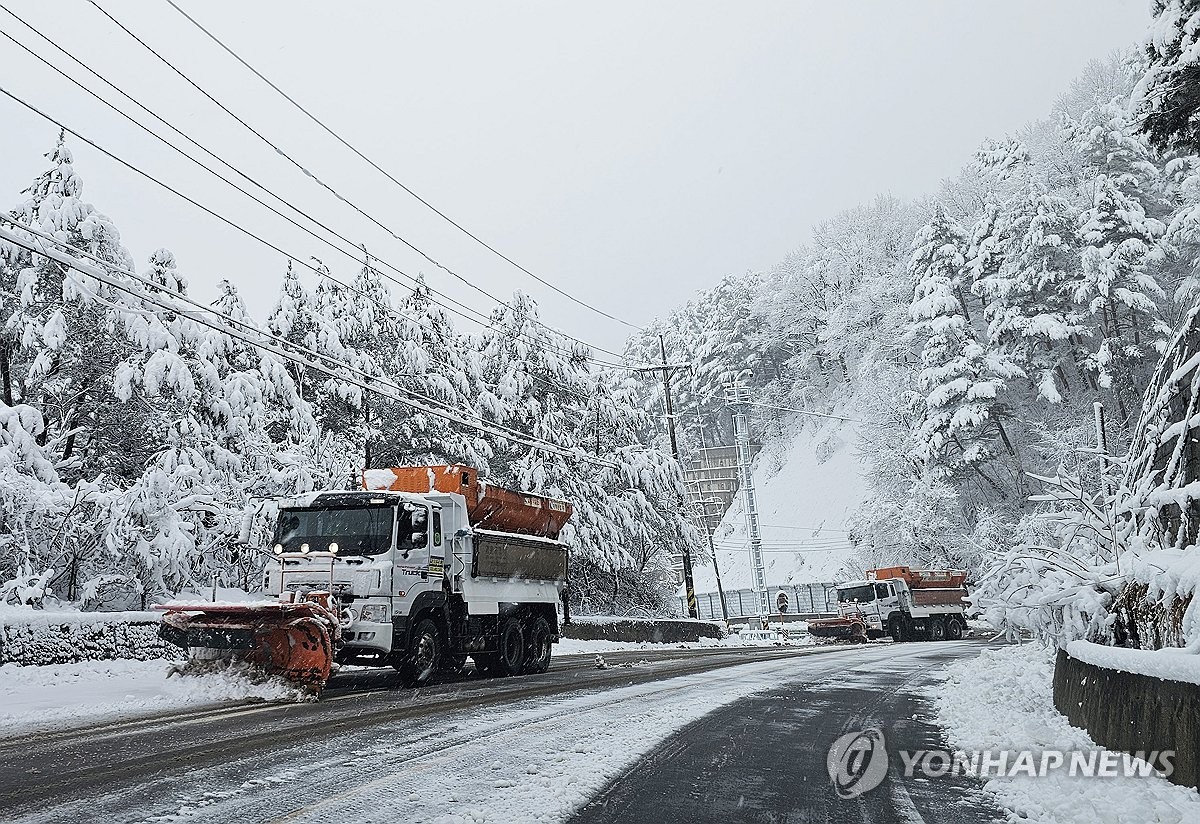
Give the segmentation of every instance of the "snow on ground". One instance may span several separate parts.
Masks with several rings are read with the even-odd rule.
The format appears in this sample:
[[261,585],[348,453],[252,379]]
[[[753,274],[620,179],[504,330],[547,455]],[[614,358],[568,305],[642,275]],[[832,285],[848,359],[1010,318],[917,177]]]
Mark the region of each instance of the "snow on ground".
[[[563,821],[672,731],[744,696],[780,687],[781,667],[778,661],[740,665],[701,674],[548,700],[541,699],[451,718],[379,729],[375,744],[358,748],[349,762],[345,753],[314,761],[312,747],[294,757],[283,753],[274,768],[267,764],[226,790],[210,782],[207,792],[185,800],[175,815],[159,816],[158,821],[220,820],[235,812],[244,820],[264,820],[285,814],[290,822],[354,821],[358,824],[394,824],[400,820],[436,824],[527,824]],[[270,787],[298,774],[330,786],[314,786],[299,810],[300,797],[289,797],[282,808]],[[280,772],[278,763],[288,763],[288,772]],[[670,810],[663,810],[664,820],[671,820]]]
[[[191,676],[169,675],[174,662],[160,659],[145,661],[121,660],[84,662],[42,666],[0,665],[0,728],[4,735],[21,735],[44,730],[106,722],[176,711],[201,709],[228,703],[254,701],[292,701],[304,699],[300,692],[279,681],[258,682],[232,672]],[[782,642],[744,640],[735,635],[727,638],[672,644],[563,639],[554,649],[554,656],[600,654],[608,652],[722,648],[745,646],[771,646]],[[786,642],[789,646],[811,645],[813,641],[805,635]]]
[[[968,751],[1035,750],[1091,751],[1100,749],[1083,730],[1069,726],[1067,719],[1055,710],[1052,699],[1053,653],[1033,643],[984,651],[979,658],[965,658],[948,666],[946,683],[929,690],[952,748]],[[1097,822],[1200,822],[1200,798],[1194,790],[1172,784],[1160,777],[1072,777],[1061,771],[1041,777],[990,778],[985,785],[1010,812],[1010,820],[1040,824],[1093,824]]]
[[208,674],[202,677],[167,677],[173,662],[159,659],[147,661],[118,660],[110,661],[92,661],[46,666],[0,665],[0,727],[5,737],[58,728],[250,700],[275,701],[297,700],[300,696],[295,689],[276,681],[257,683],[235,673]]
[[[792,441],[767,443],[756,459],[754,475],[764,549],[764,565],[768,585],[833,582],[852,549],[848,540],[847,518],[863,500],[865,487],[863,468],[853,451],[857,436],[850,425],[832,421],[820,426],[806,425]],[[743,508],[739,494],[714,535],[722,583],[726,591],[753,588]],[[697,593],[717,592],[714,570],[710,562],[693,567]]]

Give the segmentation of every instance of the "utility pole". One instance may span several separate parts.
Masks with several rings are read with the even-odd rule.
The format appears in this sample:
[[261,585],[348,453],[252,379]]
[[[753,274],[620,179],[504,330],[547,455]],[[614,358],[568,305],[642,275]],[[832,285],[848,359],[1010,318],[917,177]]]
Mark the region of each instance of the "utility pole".
[[739,378],[727,385],[726,401],[732,410],[741,487],[743,497],[755,591],[758,597],[760,619],[767,620],[770,614],[765,576],[760,529],[755,491],[753,486],[749,427],[746,406],[750,401],[749,389],[741,384]]
[[[664,334],[659,334],[661,359],[660,365],[634,369],[639,372],[660,372],[663,385],[669,438],[673,457],[682,472],[682,466],[677,441],[671,383],[671,377],[674,372],[691,369],[690,364],[670,364],[667,360]],[[682,557],[685,589],[689,616],[694,619],[698,618],[698,609],[695,592],[690,549],[685,542],[683,546]],[[682,509],[685,502],[680,501]]]

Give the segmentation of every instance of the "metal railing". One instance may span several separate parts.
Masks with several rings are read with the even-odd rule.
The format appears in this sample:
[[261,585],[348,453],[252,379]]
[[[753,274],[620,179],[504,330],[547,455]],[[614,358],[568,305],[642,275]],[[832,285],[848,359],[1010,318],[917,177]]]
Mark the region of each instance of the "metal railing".
[[[777,614],[776,601],[779,592],[786,593],[788,600],[787,615],[837,613],[836,585],[831,583],[814,583],[810,584],[771,586],[767,588],[772,615]],[[755,617],[758,613],[758,597],[753,589],[725,590],[725,596],[729,619]],[[699,618],[706,620],[722,620],[722,613],[720,599],[717,593],[696,593]],[[680,616],[688,615],[685,598],[678,598],[676,605]]]

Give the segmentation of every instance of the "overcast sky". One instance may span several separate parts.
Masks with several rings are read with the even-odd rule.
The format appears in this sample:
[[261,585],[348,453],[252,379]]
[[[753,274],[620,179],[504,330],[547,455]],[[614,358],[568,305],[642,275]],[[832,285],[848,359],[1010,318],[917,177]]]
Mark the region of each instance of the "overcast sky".
[[[804,240],[812,224],[885,191],[907,198],[929,191],[964,164],[981,141],[1039,118],[1089,60],[1139,41],[1148,18],[1148,0],[789,2],[422,3],[175,0],[227,44],[416,192],[526,267],[580,298],[635,324],[646,323],[731,272],[769,267]],[[106,9],[208,91],[383,224],[495,296],[522,289],[539,298],[545,318],[581,338],[618,350],[629,329],[574,305],[473,244],[316,129],[161,0],[101,1]],[[4,0],[4,4],[110,80],[267,187],[407,273],[425,272],[432,286],[484,312],[495,304],[434,267],[306,178],[158,62],[84,0]],[[90,201],[113,218],[140,267],[158,246],[173,249],[197,296],[209,299],[219,278],[233,279],[258,317],[268,313],[287,260],[73,140],[70,144]],[[353,278],[357,264],[277,218],[175,155],[0,37],[0,85],[300,259],[318,255],[343,279]],[[7,99],[0,99],[0,206],[9,207],[41,168],[58,130]],[[0,11],[0,28],[102,90],[100,86]]]

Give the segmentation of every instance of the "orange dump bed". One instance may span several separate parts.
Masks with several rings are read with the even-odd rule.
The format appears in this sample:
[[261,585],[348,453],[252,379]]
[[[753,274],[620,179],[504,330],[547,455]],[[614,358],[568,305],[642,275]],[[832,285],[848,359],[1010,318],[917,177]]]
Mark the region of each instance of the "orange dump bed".
[[966,572],[959,570],[934,570],[912,569],[906,566],[897,566],[872,570],[868,572],[868,576],[877,580],[900,578],[904,579],[910,587],[915,590],[932,588],[949,589],[961,588],[965,582]]
[[460,494],[464,496],[472,526],[487,529],[556,539],[573,512],[572,504],[544,496],[509,490],[480,480],[476,469],[462,465],[433,465],[429,466],[397,467],[381,470],[367,470],[363,475],[364,489],[417,493],[439,492]]

